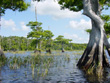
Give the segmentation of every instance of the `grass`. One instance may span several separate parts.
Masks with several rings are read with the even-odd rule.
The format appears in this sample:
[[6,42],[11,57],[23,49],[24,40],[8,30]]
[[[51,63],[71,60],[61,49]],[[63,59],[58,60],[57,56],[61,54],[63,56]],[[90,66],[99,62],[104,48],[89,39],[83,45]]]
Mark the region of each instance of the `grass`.
[[[13,70],[19,69],[19,68],[23,67],[27,68],[31,68],[32,75],[33,79],[35,76],[40,77],[44,77],[48,75],[50,68],[55,67],[59,68],[59,67],[63,66],[61,67],[65,67],[65,63],[66,63],[70,62],[71,58],[70,59],[70,55],[68,55],[65,51],[64,53],[60,52],[56,52],[51,54],[47,53],[42,53],[40,54],[32,53],[31,56],[27,56],[23,57],[24,56],[17,56],[15,53],[15,56],[10,56],[12,57],[7,58],[6,63],[9,68]],[[26,75],[27,75],[26,71],[25,74]],[[21,53],[20,51],[19,53]]]
[[9,68],[14,70],[20,68],[21,66],[30,67],[32,71],[32,76],[34,79],[34,75],[36,74],[36,71],[38,75],[36,76],[40,76],[44,77],[48,74],[48,70],[52,64],[53,62],[54,64],[54,57],[53,56],[49,57],[37,55],[38,56],[30,56],[24,57],[16,56],[17,55],[10,57],[7,59],[7,63],[6,63],[9,67]]
[[4,66],[6,64],[7,60],[7,58],[3,55],[1,56],[0,57],[0,67]]
[[[39,77],[43,77],[44,78],[50,74],[51,72],[50,73],[51,68],[55,68],[54,67],[58,69],[59,67],[59,70],[62,66],[64,68],[68,67],[65,65],[69,65],[66,63],[68,63],[72,60],[75,59],[73,60],[78,61],[79,57],[79,56],[76,55],[82,55],[83,51],[77,52],[74,51],[70,53],[72,54],[70,55],[68,55],[65,51],[64,53],[60,52],[56,52],[51,54],[47,53],[36,54],[34,53],[30,54],[33,56],[27,56],[25,57],[21,56],[21,57],[16,55],[15,53],[15,56],[10,57],[6,59],[5,57],[3,60],[3,56],[1,59],[0,57],[0,67],[4,66],[6,63],[7,65],[10,69],[15,70],[20,68],[23,67],[31,69],[31,71],[32,77],[38,79]],[[91,76],[93,75],[93,68],[87,70],[87,74]],[[25,73],[25,76],[29,75],[28,74],[27,70]],[[72,57],[71,59],[71,55],[73,55],[74,57],[74,58]]]
[[58,56],[63,55],[67,55],[67,53],[57,52],[55,50],[55,53],[50,53],[52,54],[48,53],[31,53],[32,56],[38,56],[36,55],[45,56]]
[[22,54],[26,52],[27,51],[4,51],[4,53],[6,53],[11,52],[9,53],[18,54],[16,53]]

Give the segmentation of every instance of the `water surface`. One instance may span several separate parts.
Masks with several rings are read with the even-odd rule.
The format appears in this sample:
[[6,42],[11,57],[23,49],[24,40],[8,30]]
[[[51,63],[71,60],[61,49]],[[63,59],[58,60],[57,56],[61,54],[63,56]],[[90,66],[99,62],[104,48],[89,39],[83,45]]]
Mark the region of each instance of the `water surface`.
[[[10,65],[9,63],[0,68],[0,82],[3,83],[87,83],[92,82],[94,83],[99,82],[105,82],[109,83],[110,73],[109,74],[110,69],[105,69],[107,70],[105,78],[100,80],[96,78],[91,76],[92,77],[87,77],[84,72],[77,68],[76,64],[77,64],[79,58],[81,57],[82,51],[70,51],[72,52],[67,52],[63,53],[59,52],[53,52],[53,56],[52,54],[47,56],[42,56],[41,61],[45,61],[35,65],[31,63],[32,64],[24,64],[17,68],[17,66],[15,69],[10,67]],[[23,59],[28,56],[29,56],[30,59],[32,57],[30,56],[32,52],[19,53],[15,54],[11,53],[7,52],[9,53],[5,53],[5,54],[8,58],[10,57],[19,56]],[[46,60],[50,60],[50,62],[46,61]],[[42,60],[43,58],[44,60]]]

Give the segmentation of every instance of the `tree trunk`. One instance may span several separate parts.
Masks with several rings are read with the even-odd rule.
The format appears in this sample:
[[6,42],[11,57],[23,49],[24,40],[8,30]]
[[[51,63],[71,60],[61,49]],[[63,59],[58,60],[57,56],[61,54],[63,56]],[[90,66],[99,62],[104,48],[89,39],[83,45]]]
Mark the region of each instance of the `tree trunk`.
[[0,57],[3,56],[4,56],[3,50],[1,48],[0,50]]
[[46,52],[51,54],[51,50],[50,47],[47,51],[46,49]]
[[109,65],[109,63],[107,59],[106,55],[104,51],[104,47],[105,45],[109,54],[110,54],[109,44],[108,42],[104,28],[104,23],[102,19],[101,19],[99,15],[100,13],[100,11],[99,0],[83,0],[84,10],[83,14],[84,14],[90,18],[92,23],[92,30],[90,34],[90,37],[89,42],[86,49],[85,50],[82,56],[79,60],[77,65],[79,68],[83,68],[85,71],[89,71],[89,73],[92,72],[90,73],[95,73],[99,76],[102,76],[103,74],[103,67],[106,67],[104,66],[108,67]]
[[38,40],[36,43],[36,49],[38,49]]
[[36,43],[36,50],[35,48],[34,53],[38,53],[38,54],[42,52],[40,51],[42,50],[38,49],[38,40]]
[[40,49],[41,51],[41,47],[42,41],[40,41]]
[[64,50],[64,44],[62,42],[62,52],[66,52]]

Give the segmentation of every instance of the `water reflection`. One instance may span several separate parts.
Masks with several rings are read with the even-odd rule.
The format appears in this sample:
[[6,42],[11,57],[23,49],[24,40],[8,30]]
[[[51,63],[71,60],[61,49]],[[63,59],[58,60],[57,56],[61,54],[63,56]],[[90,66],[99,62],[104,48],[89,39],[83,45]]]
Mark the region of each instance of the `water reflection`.
[[0,74],[0,82],[5,83],[85,83],[94,82],[92,83],[101,82],[109,82],[110,75],[109,70],[110,72],[110,69],[105,69],[108,71],[104,74],[106,74],[103,79],[99,80],[98,79],[96,76],[90,75],[92,76],[87,76],[84,72],[78,69],[76,65],[78,61],[78,60],[81,56],[82,51],[78,51],[78,53],[75,51],[71,52],[67,52],[63,53],[54,52],[50,55],[46,56],[47,55],[39,56],[30,56],[31,52],[27,52],[19,54],[6,53],[6,55],[8,58],[7,63],[8,61],[8,63],[1,67]]

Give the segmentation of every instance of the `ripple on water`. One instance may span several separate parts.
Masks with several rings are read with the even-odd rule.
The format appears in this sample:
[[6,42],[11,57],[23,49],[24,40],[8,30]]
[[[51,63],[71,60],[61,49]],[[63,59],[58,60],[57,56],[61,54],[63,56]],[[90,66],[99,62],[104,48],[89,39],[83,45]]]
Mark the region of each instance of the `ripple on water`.
[[[53,57],[54,61],[55,62],[51,63],[50,69],[49,67],[47,76],[42,77],[42,76],[37,75],[37,68],[35,68],[34,76],[32,75],[32,71],[31,66],[27,65],[26,67],[22,66],[20,68],[16,69],[10,69],[6,64],[2,69],[1,67],[0,75],[1,73],[0,77],[0,81],[3,83],[88,83],[89,81],[88,82],[83,72],[77,68],[76,63],[77,65],[78,60],[81,56],[78,54],[77,56],[77,52],[65,52],[66,53],[61,53],[61,55],[53,56],[47,56],[49,57]],[[30,55],[31,52],[26,52],[22,54],[16,54],[16,56],[25,56],[23,57]],[[4,54],[8,57],[11,56],[15,56],[15,54],[10,53],[6,53]],[[106,78],[109,79],[110,78],[110,74],[108,74]],[[57,52],[53,52],[54,54]],[[39,69],[42,70],[44,69]],[[78,53],[80,53],[79,51]],[[73,54],[75,53],[75,55]],[[110,80],[106,80],[108,81]]]

